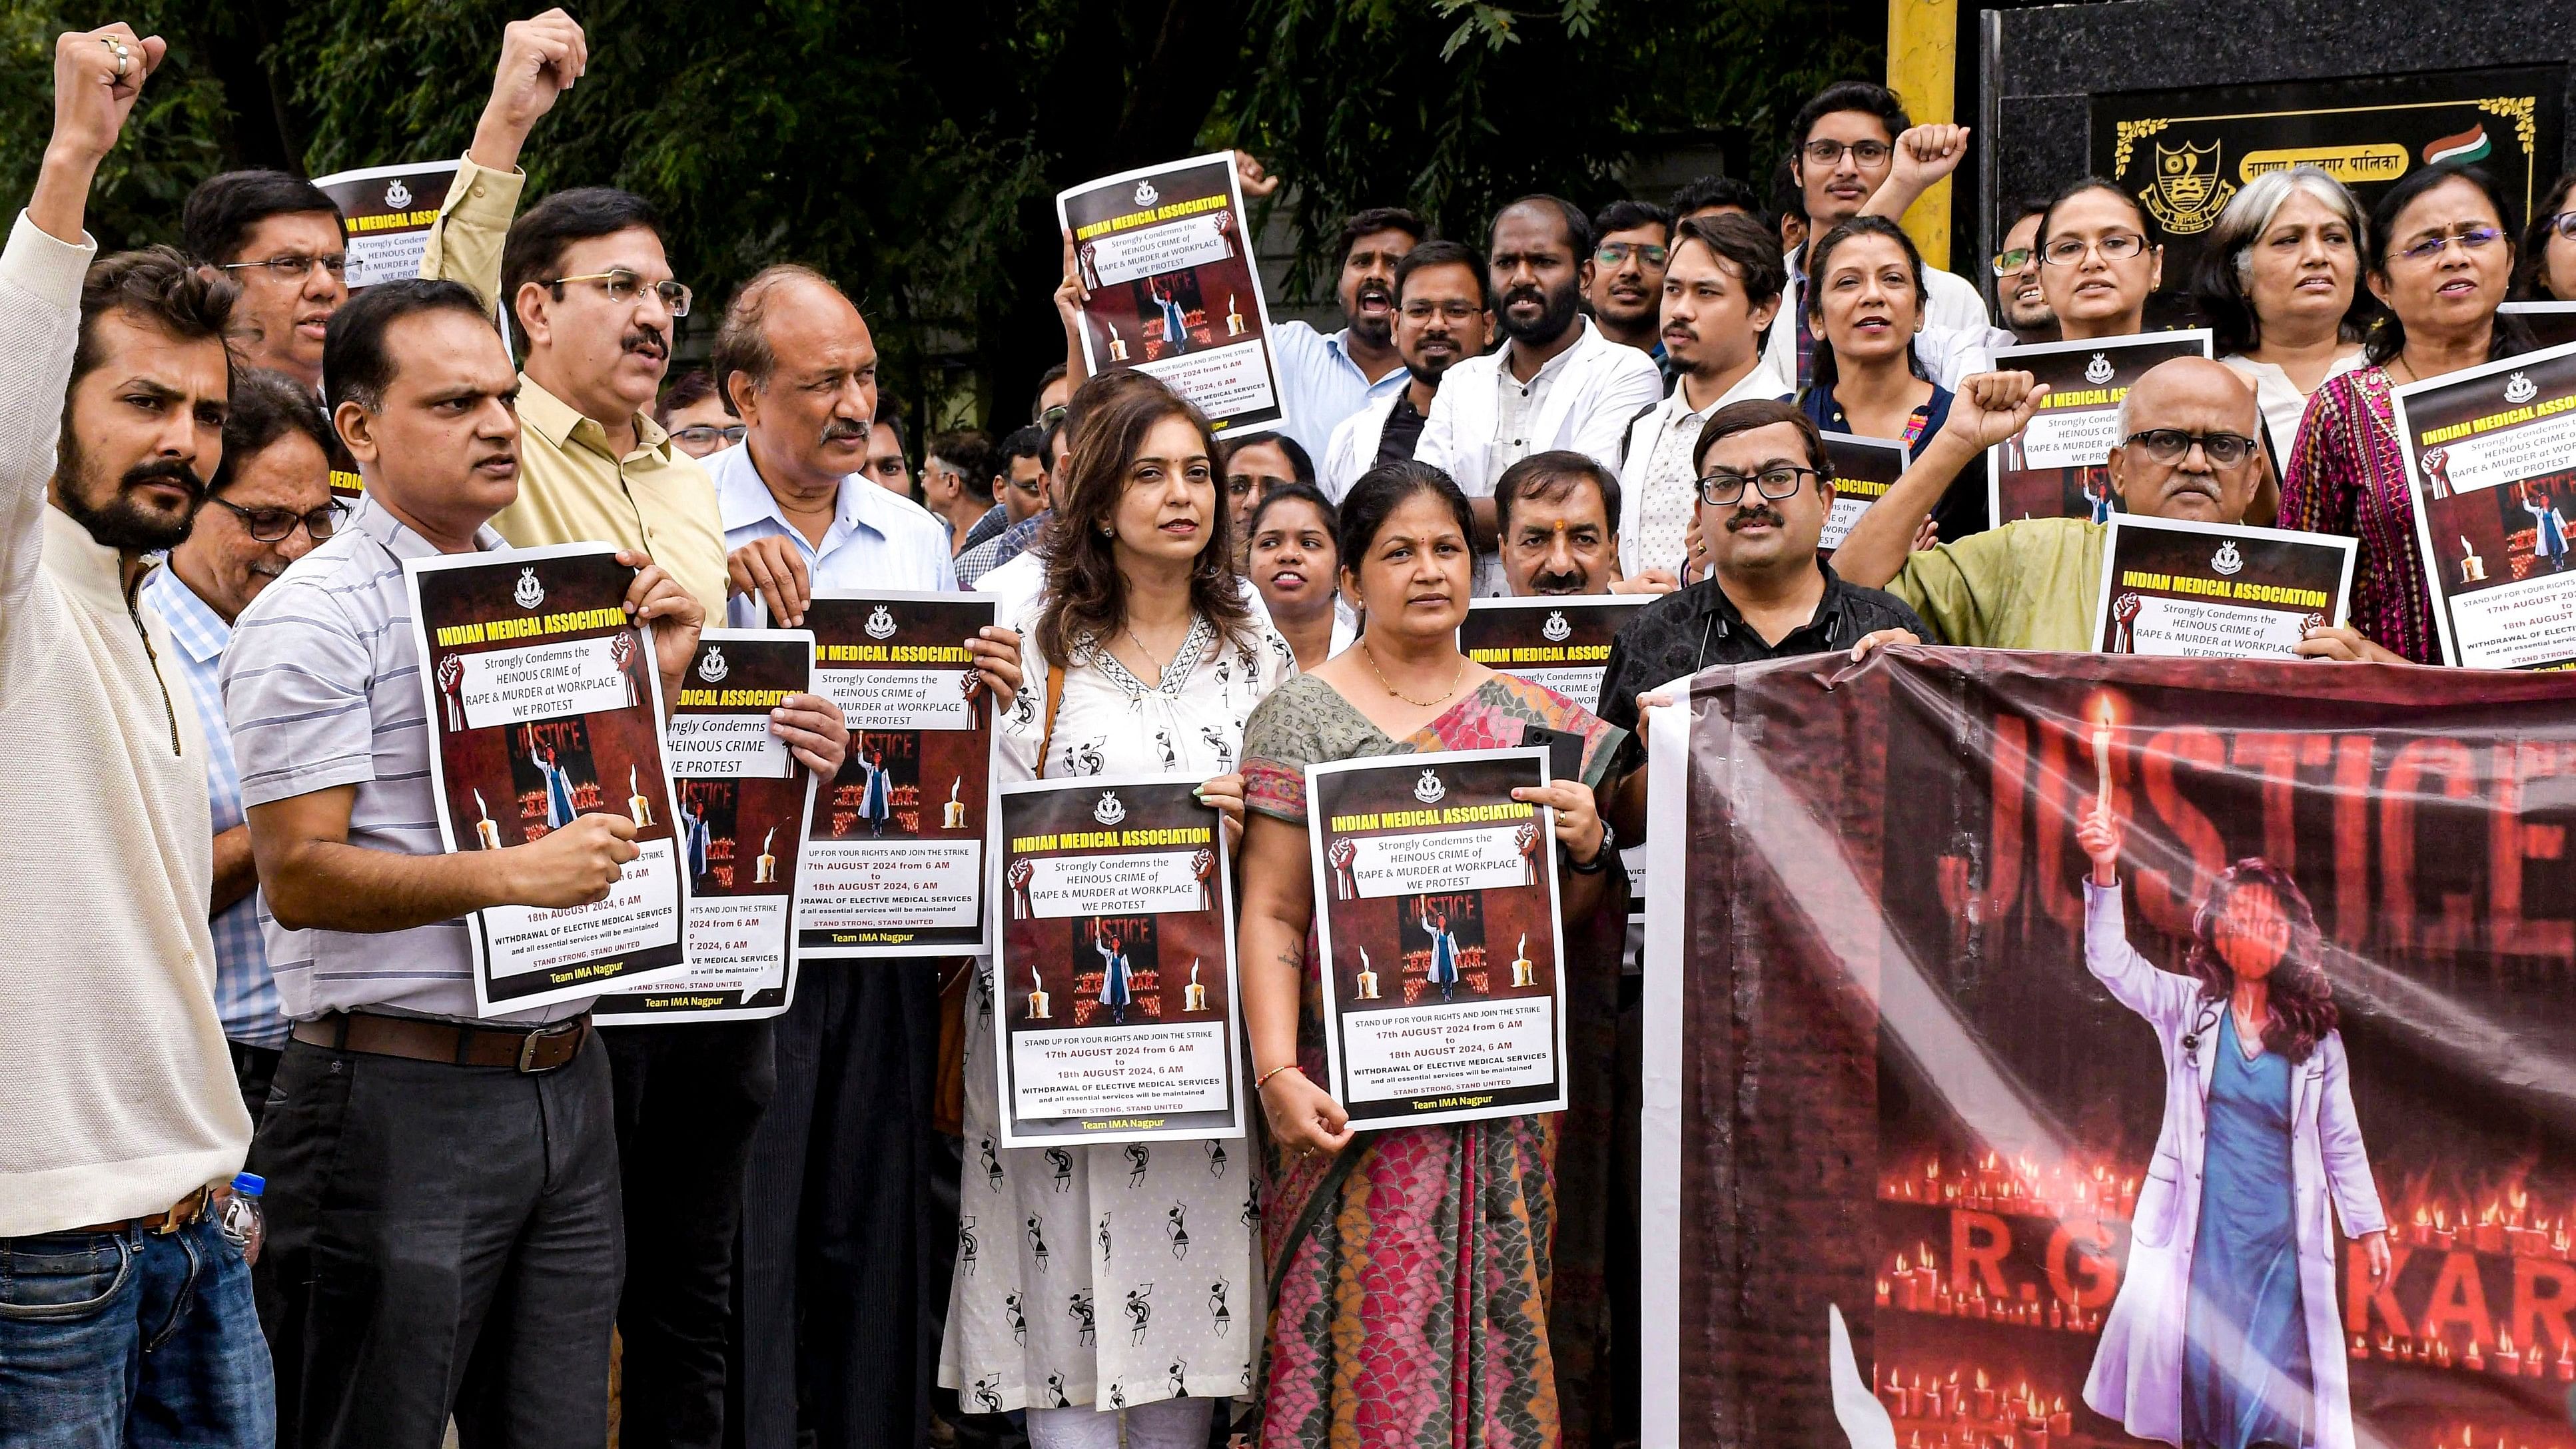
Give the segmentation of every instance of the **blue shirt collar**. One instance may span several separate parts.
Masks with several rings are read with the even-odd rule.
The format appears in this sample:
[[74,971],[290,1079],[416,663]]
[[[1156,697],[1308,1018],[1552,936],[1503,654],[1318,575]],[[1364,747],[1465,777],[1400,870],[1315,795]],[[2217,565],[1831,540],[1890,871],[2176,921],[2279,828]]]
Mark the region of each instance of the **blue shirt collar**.
[[219,660],[229,641],[231,626],[165,563],[155,569],[145,585],[149,601],[158,612],[172,640],[200,666]]

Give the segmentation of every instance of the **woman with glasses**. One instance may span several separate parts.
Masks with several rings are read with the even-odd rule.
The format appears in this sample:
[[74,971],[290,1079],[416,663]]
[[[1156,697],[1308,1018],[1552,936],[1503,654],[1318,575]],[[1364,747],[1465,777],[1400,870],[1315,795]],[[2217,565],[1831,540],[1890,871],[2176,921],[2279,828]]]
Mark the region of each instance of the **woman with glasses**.
[[2041,267],[2040,286],[2065,341],[2128,336],[2143,332],[2145,305],[2162,282],[2162,248],[2150,241],[2147,220],[2139,202],[2106,180],[2090,177],[2060,192],[2041,215],[2038,232]]
[[1487,1449],[1540,1449],[1560,1442],[1557,1360],[1552,1351],[1555,1115],[1359,1131],[1326,1088],[1305,767],[1332,760],[1518,746],[1539,726],[1581,741],[1580,776],[1513,794],[1552,807],[1569,971],[1617,971],[1627,893],[1591,791],[1626,734],[1554,692],[1473,663],[1456,647],[1475,572],[1468,500],[1443,471],[1412,461],[1376,466],[1357,480],[1340,513],[1341,584],[1361,600],[1367,627],[1349,650],[1280,686],[1256,711],[1244,734],[1246,826],[1238,952],[1256,1088],[1268,1126],[1262,1219],[1273,1311],[1260,1398],[1262,1449],[1320,1449],[1327,1444],[1465,1444]]
[[2280,526],[2354,537],[2360,541],[2349,628],[2326,631],[2344,645],[2336,657],[2440,662],[2425,571],[2416,544],[2408,472],[2395,432],[2391,390],[2528,349],[2528,332],[2510,318],[2497,315],[2516,261],[2504,195],[2485,171],[2447,163],[2412,172],[2380,199],[2368,230],[2365,280],[2385,310],[2366,340],[2364,365],[2324,382],[2312,400],[2282,480]]
[[703,459],[743,441],[745,426],[727,411],[716,393],[709,372],[695,368],[671,380],[658,397],[652,411],[653,420],[669,434],[678,448],[696,458]]
[[[1914,450],[1945,423],[1954,394],[1930,381],[1914,344],[1924,325],[1925,267],[1910,237],[1893,221],[1865,214],[1836,226],[1808,249],[1804,296],[1815,341],[1812,363],[1813,382],[1801,400],[1802,411],[1820,430],[1901,441]],[[1931,515],[1942,541],[1954,541],[1989,527],[1985,464],[1981,457],[1955,479]]]
[[2361,246],[2368,229],[2358,202],[2342,184],[2320,168],[2301,166],[2258,175],[2233,198],[2210,231],[2193,283],[2194,299],[2213,332],[2217,357],[2254,386],[2276,459],[2288,457],[2309,399],[2326,380],[2362,364],[2361,339],[2378,308],[2359,284]]
[[2520,248],[2521,263],[2513,293],[2515,300],[2576,302],[2576,171],[2558,178],[2535,211]]

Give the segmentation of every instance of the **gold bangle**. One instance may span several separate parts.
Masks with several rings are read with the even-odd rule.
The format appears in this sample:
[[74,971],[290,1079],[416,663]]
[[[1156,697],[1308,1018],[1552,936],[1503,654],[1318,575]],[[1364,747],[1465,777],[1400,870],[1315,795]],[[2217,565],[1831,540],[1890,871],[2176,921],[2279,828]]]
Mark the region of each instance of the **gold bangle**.
[[1256,1096],[1265,1087],[1268,1081],[1285,1072],[1296,1071],[1302,1075],[1302,1068],[1294,1062],[1273,1068],[1256,1078],[1255,1088]]

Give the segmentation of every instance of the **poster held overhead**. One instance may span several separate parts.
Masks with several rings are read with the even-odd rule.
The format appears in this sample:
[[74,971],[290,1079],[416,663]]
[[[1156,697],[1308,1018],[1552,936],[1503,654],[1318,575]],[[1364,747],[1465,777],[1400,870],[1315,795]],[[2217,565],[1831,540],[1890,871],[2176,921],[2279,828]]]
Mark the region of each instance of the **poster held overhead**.
[[2136,381],[2155,366],[2176,357],[2213,357],[2213,333],[2206,328],[2090,340],[2033,344],[1995,349],[1992,369],[2024,371],[2051,390],[2023,432],[1989,449],[1989,515],[1995,527],[2024,518],[2079,517],[2103,523],[2118,508],[2109,481],[2108,456],[2118,443],[2118,407]]
[[816,780],[769,728],[770,713],[792,695],[812,692],[814,645],[809,630],[704,630],[666,728],[665,748],[673,785],[680,868],[688,883],[684,938],[689,969],[658,982],[652,991],[602,997],[593,1010],[599,1024],[751,1020],[782,1014],[792,1002],[795,984],[794,904]]
[[1546,749],[1518,748],[1337,761],[1307,767],[1321,988],[1330,1091],[1357,1129],[1462,1122],[1565,1109],[1566,1015],[1553,811],[1511,799],[1511,790],[1548,784]]
[[1072,235],[1079,280],[1090,295],[1080,311],[1084,364],[1093,375],[1129,366],[1152,375],[1199,408],[1219,434],[1276,430],[1288,422],[1258,268],[1254,261],[1232,152],[1219,152],[1120,173],[1057,194],[1059,224]]
[[446,851],[505,849],[534,841],[590,812],[628,818],[639,853],[603,902],[567,908],[491,906],[468,916],[478,1015],[494,1015],[656,982],[682,969],[682,895],[673,799],[662,753],[661,685],[649,627],[632,622],[623,604],[636,570],[618,563],[614,546],[587,543],[405,560],[404,568],[422,674],[437,828]]
[[427,238],[459,168],[458,160],[392,164],[340,172],[314,179],[313,184],[340,208],[347,257],[346,286],[353,292],[376,283],[418,277]]

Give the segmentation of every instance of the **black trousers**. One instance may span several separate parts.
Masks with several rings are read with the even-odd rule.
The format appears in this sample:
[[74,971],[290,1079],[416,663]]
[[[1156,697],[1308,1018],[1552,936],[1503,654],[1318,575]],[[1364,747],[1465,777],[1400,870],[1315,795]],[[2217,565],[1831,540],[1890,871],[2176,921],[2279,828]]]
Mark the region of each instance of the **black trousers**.
[[227,1044],[237,1083],[255,1131],[262,1119],[273,1079],[282,1055],[279,1049],[265,1048],[228,1040]]
[[255,1270],[277,1377],[279,1445],[373,1449],[438,1449],[451,1412],[468,1449],[599,1449],[606,1441],[608,1346],[623,1258],[608,1054],[594,1039],[573,1062],[548,1074],[423,1062],[290,1043],[283,1054],[249,1165],[266,1179],[266,1245]]
[[795,1005],[774,1023],[778,1091],[753,1138],[738,1268],[729,1444],[748,1449],[886,1449],[925,1441],[955,1234],[954,1210],[942,1221],[931,1184],[940,1141],[930,1116],[937,1037],[937,962],[905,960],[819,964],[802,970]]
[[724,1438],[727,1367],[726,1343],[735,1249],[753,1130],[777,1087],[769,1021],[617,1026],[602,1031],[613,1076],[626,1241],[626,1271],[616,1314],[622,1340],[620,1444],[625,1449],[718,1449]]

